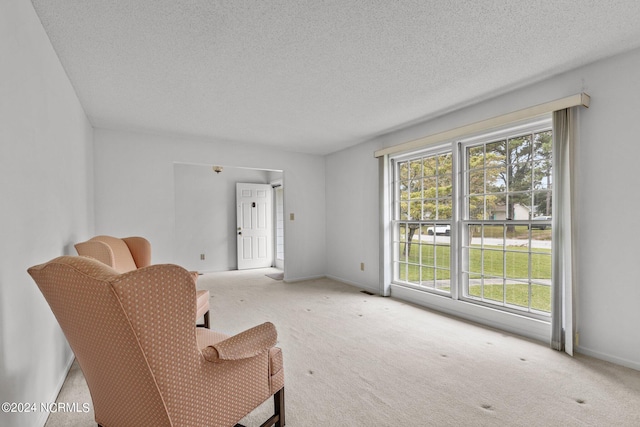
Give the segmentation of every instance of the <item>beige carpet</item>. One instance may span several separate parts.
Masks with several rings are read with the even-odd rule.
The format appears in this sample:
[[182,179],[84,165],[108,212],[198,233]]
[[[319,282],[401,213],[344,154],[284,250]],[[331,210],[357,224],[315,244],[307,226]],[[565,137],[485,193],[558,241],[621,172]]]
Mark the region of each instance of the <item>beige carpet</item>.
[[[200,276],[199,286],[211,290],[212,327],[232,335],[266,320],[276,325],[285,360],[287,426],[640,426],[640,372],[583,356],[572,357],[550,350],[547,346],[448,317],[394,299],[362,294],[359,289],[327,279],[293,283],[274,280],[264,276],[277,270],[255,270],[246,272],[226,272]],[[59,398],[63,402],[90,402],[80,371],[72,370]],[[46,426],[95,426],[91,414],[52,414]],[[270,400],[242,421],[247,427],[257,426],[268,417],[273,405]]]

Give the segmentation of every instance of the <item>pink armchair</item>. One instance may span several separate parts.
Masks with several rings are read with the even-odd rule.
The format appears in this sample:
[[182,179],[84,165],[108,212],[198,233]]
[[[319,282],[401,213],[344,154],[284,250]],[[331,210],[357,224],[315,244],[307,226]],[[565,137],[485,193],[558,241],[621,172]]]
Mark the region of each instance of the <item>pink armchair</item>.
[[74,256],[63,256],[28,269],[59,322],[84,374],[91,393],[96,421],[99,426],[231,427],[272,395],[274,399],[274,413],[262,426],[285,426],[284,407],[284,374],[281,350],[276,347],[277,333],[273,324],[267,322],[230,337],[208,329],[196,328],[193,322],[196,309],[194,303],[195,289],[191,275],[181,267],[173,265],[155,265],[120,274],[114,269],[94,259]]
[[[101,235],[94,237],[87,241],[74,245],[79,256],[88,256],[96,259],[113,268],[118,272],[123,273],[151,265],[151,245],[147,239],[140,237],[133,237],[119,238]],[[199,325],[210,329],[209,299],[211,294],[206,290],[196,290],[196,319],[204,318],[204,323]],[[198,272],[191,272],[194,282],[197,283]]]

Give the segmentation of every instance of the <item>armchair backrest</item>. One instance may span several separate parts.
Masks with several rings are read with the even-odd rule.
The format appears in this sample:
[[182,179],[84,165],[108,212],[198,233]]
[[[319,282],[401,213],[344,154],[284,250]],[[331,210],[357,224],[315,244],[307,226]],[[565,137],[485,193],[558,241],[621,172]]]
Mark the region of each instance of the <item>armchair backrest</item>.
[[88,241],[76,244],[75,247],[79,255],[92,257],[115,269],[118,272],[123,273],[151,265],[151,247],[149,241],[141,237],[136,237],[118,238],[110,236],[101,235],[92,238]]
[[[284,378],[280,349],[275,348],[277,334],[272,324],[263,324],[232,337],[202,328],[196,328],[193,320],[196,314],[196,291],[191,273],[176,265],[155,265],[120,274],[116,270],[93,258],[78,256],[63,256],[28,269],[52,310],[70,345],[84,374],[91,393],[97,424],[106,427],[118,426],[221,427],[231,426],[275,393],[276,408],[283,408],[282,390]],[[284,425],[282,409],[277,409],[271,420],[279,420],[277,426]]]
[[[131,425],[171,426],[169,407],[176,406],[163,397],[171,386],[170,382],[180,377],[180,370],[189,370],[201,363],[202,355],[198,349],[193,322],[195,314],[195,291],[190,273],[180,267],[172,265],[158,265],[122,274],[93,258],[64,256],[41,265],[29,268],[29,273],[34,279],[51,308],[76,356],[91,392],[97,422],[104,426]],[[152,308],[144,309],[148,298],[157,298]]]

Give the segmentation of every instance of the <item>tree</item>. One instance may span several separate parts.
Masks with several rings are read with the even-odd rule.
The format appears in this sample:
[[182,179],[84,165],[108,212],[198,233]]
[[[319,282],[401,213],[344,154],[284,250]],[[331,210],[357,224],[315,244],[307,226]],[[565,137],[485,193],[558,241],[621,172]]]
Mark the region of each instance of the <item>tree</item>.
[[435,155],[399,163],[400,215],[400,219],[407,221],[406,240],[403,250],[403,255],[409,256],[413,239],[421,224],[417,221],[450,219],[452,214],[451,196],[452,192],[452,158],[451,153]]
[[487,171],[495,169],[498,173],[493,180],[487,177],[487,193],[498,194],[496,203],[505,206],[506,219],[515,219],[515,206],[519,204],[528,207],[531,215],[542,212],[547,215],[551,213],[551,187],[552,167],[551,158],[552,136],[550,131],[522,135],[486,144],[486,153]]
[[534,135],[534,190],[547,190],[534,193],[534,205],[537,215],[543,215],[547,216],[551,215],[552,209],[552,201],[551,197],[552,185],[552,131],[547,131],[538,133]]

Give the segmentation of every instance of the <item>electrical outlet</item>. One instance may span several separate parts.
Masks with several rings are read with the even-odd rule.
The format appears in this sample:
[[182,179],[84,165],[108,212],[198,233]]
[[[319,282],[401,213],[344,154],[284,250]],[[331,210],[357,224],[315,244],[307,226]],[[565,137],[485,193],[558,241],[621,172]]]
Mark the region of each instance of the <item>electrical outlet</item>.
[[360,270],[363,271],[365,270],[365,265],[364,263],[360,263]]
[[201,260],[205,260],[205,254],[203,253],[204,254],[200,254],[200,258]]

